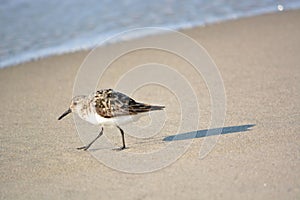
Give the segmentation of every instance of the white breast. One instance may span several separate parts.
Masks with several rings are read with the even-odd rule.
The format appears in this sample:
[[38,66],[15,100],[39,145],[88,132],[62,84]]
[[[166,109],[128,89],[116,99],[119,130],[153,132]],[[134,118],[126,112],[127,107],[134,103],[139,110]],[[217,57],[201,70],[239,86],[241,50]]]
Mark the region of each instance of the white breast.
[[106,118],[99,116],[101,115],[96,114],[95,116],[97,120],[98,124],[105,125],[122,125],[135,121],[135,117],[129,116],[122,116],[110,118]]
[[93,112],[89,112],[87,113],[79,112],[81,113],[77,113],[80,118],[90,123],[97,125],[99,124],[95,115]]

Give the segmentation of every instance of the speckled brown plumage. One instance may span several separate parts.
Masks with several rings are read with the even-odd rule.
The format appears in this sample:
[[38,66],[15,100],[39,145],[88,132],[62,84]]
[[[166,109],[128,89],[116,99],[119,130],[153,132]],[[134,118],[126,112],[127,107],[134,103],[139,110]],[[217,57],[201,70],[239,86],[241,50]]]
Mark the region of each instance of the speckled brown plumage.
[[111,89],[105,89],[97,91],[94,94],[94,103],[96,110],[97,113],[101,116],[105,118],[110,118],[119,116],[134,115],[139,113],[152,111],[155,110],[161,110],[165,107],[163,106],[154,106],[142,103],[137,102],[128,96],[119,92],[117,92]]

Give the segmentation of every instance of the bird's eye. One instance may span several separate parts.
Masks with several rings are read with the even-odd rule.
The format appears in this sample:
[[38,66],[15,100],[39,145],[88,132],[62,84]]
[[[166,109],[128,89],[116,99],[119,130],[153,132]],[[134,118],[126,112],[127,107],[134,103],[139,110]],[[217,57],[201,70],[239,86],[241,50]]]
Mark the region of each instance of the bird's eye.
[[77,104],[77,102],[75,102],[72,104],[76,106]]

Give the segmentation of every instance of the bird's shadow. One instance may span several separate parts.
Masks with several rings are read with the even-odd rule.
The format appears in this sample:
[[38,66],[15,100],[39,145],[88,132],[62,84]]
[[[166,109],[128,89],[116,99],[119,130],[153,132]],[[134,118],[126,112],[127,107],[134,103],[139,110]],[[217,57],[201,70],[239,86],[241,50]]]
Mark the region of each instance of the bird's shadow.
[[252,129],[249,129],[255,126],[255,124],[249,124],[247,125],[233,126],[218,128],[208,129],[195,131],[168,136],[164,138],[163,137],[163,141],[169,142],[171,141],[186,140],[190,139],[206,137],[215,135],[224,134],[228,134],[232,133],[249,131]]

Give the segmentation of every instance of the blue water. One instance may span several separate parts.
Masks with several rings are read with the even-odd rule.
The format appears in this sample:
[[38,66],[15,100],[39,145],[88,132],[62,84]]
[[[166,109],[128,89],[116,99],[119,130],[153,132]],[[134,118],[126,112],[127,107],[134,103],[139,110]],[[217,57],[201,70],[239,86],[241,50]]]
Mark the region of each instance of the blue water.
[[133,28],[149,27],[150,26],[172,28],[177,29],[202,25],[215,22],[272,12],[279,12],[279,10],[296,9],[300,8],[300,0],[188,0],[184,1],[180,0],[153,0],[149,1],[145,0],[125,0],[121,1],[101,0],[53,0],[49,1],[43,0],[1,0],[0,7],[0,67],[4,67],[39,58],[51,55],[59,54],[76,51],[83,49],[90,49],[111,35]]

